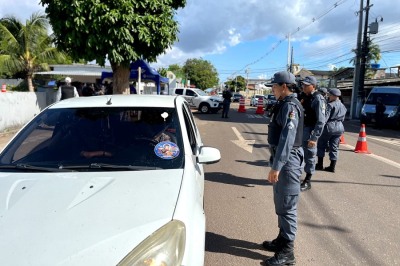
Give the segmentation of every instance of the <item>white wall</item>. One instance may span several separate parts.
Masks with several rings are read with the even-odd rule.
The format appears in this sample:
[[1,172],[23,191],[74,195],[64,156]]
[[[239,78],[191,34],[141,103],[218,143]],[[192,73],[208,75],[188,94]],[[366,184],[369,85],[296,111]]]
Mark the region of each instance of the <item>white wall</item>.
[[20,127],[29,121],[42,110],[47,106],[46,99],[46,92],[12,92],[8,91],[6,92],[0,92],[0,132],[1,132],[9,128],[16,128]]

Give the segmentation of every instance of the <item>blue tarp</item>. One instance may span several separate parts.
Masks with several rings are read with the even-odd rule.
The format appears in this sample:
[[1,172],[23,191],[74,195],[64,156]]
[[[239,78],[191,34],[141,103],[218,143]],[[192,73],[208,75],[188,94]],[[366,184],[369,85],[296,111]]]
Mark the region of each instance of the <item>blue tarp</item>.
[[[167,84],[169,83],[169,79],[165,77],[163,77],[153,68],[145,61],[141,59],[138,60],[130,64],[130,79],[138,80],[138,68],[141,67],[141,80],[143,81],[150,80],[155,82],[157,90],[157,94],[160,94],[161,89],[160,88],[160,84],[162,83]],[[110,72],[102,72],[101,79],[102,81],[106,78],[112,78],[114,73]]]

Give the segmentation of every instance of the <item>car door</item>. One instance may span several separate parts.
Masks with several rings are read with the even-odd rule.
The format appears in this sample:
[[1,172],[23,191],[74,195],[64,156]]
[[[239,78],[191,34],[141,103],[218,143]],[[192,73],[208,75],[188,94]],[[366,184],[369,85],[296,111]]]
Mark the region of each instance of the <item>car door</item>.
[[[183,116],[188,139],[190,144],[191,154],[191,160],[190,164],[191,164],[195,167],[196,177],[195,175],[196,182],[199,188],[199,197],[203,199],[204,193],[204,172],[203,165],[197,162],[197,157],[200,151],[200,147],[204,145],[203,144],[197,127],[193,116],[189,106],[186,103],[183,107]],[[188,161],[184,164],[189,163]]]
[[186,89],[184,97],[188,103],[189,103],[191,107],[196,107],[195,103],[194,102],[194,98],[198,95],[191,89]]

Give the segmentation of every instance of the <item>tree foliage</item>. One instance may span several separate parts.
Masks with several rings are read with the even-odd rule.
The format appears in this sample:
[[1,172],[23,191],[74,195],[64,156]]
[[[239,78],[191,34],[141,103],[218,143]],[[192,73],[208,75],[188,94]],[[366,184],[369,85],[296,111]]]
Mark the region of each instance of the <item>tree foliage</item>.
[[190,80],[191,85],[195,85],[196,87],[204,90],[211,87],[217,86],[219,81],[217,72],[214,66],[208,61],[201,59],[188,59],[183,66],[183,70],[185,74],[186,78]]
[[11,73],[13,75],[22,75],[26,80],[28,85],[29,91],[34,91],[32,82],[33,72],[49,68],[47,64],[48,60],[62,60],[65,55],[57,50],[52,44],[52,38],[48,34],[47,29],[49,25],[45,15],[39,13],[35,13],[27,20],[25,25],[13,16],[10,16],[0,19],[0,63],[3,67],[3,72]]
[[122,93],[129,88],[129,62],[142,58],[150,62],[154,62],[157,56],[161,54],[177,40],[178,24],[174,19],[177,9],[182,7],[186,4],[186,0],[117,0],[109,1],[87,0],[41,0],[42,5],[46,5],[46,10],[56,38],[56,44],[71,55],[74,60],[83,58],[88,61],[95,61],[104,67],[107,58],[110,62],[114,73],[114,92]]
[[240,76],[236,76],[234,79],[228,80],[229,81],[225,82],[225,85],[227,85],[229,89],[236,89],[236,91],[238,91],[245,90],[246,82],[245,78],[239,75]]

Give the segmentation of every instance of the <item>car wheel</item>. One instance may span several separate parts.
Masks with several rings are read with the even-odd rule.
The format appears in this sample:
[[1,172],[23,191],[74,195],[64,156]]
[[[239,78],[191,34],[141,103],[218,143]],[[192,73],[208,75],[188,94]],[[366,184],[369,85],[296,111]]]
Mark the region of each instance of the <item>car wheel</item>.
[[211,112],[210,111],[210,107],[209,104],[205,103],[202,103],[199,108],[199,111],[204,114],[207,113]]

